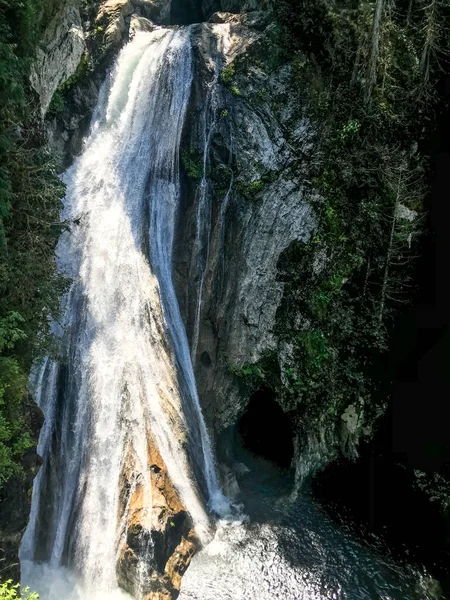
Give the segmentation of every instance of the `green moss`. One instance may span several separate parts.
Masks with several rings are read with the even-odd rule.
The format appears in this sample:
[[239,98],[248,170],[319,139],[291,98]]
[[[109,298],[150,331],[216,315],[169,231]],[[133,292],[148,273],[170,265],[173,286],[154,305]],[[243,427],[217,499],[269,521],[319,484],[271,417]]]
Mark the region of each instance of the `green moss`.
[[244,197],[250,199],[256,198],[265,188],[265,186],[278,180],[279,174],[275,171],[264,171],[264,166],[258,163],[254,169],[260,172],[263,171],[259,177],[249,182],[245,181],[242,176],[236,181],[236,190]]
[[88,55],[85,53],[82,57],[74,74],[58,87],[53,96],[48,111],[48,115],[53,117],[58,116],[64,111],[64,109],[68,93],[73,87],[81,83],[92,73],[93,67]]
[[56,117],[62,114],[64,110],[65,104],[64,94],[58,88],[54,93],[47,112],[47,115],[51,117]]
[[209,172],[209,177],[213,184],[214,190],[217,195],[222,197],[226,194],[229,189],[231,181],[232,173],[231,168],[223,164],[219,164]]
[[272,389],[279,387],[279,380],[280,376],[278,362],[276,352],[268,352],[256,363],[249,363],[245,364],[241,367],[236,367],[232,365],[228,365],[228,371],[234,375],[242,381],[245,395],[248,396],[255,390],[261,387],[268,387]]
[[184,168],[189,178],[195,181],[201,180],[203,176],[203,157],[201,153],[195,150],[191,149],[190,150],[181,152],[181,161]]
[[249,192],[251,195],[255,195],[264,190],[265,185],[264,180],[260,179],[254,181],[249,184],[248,188]]
[[224,85],[230,86],[232,83],[236,74],[236,69],[234,64],[230,62],[230,64],[223,68],[222,72],[221,73],[221,80]]

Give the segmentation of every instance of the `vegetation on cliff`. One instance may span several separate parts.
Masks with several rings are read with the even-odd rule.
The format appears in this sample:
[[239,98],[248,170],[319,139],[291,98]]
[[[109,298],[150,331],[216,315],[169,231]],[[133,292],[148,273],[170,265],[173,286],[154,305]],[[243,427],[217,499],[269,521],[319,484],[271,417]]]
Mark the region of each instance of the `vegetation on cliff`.
[[310,188],[319,225],[311,244],[295,243],[284,252],[277,267],[286,292],[276,318],[281,370],[275,365],[275,372],[262,361],[256,379],[250,365],[243,369],[251,372],[250,388],[270,382],[287,408],[298,409],[301,421],[309,427],[316,422],[338,424],[345,409],[352,403],[357,413],[357,437],[380,413],[388,392],[390,375],[384,367],[394,317],[413,299],[415,259],[420,251],[420,238],[426,227],[426,204],[432,176],[429,150],[438,112],[444,109],[438,91],[449,56],[450,40],[444,26],[450,16],[449,4],[438,0],[426,1],[347,0],[339,3],[329,0],[281,0],[273,4],[275,20],[266,39],[269,48],[263,64],[267,72],[290,64],[293,82],[315,130],[314,155],[310,165]]
[[63,282],[56,272],[54,260],[54,248],[61,229],[59,221],[60,202],[64,188],[57,176],[54,162],[45,148],[43,132],[36,113],[37,105],[28,83],[30,64],[39,35],[40,23],[46,20],[53,7],[51,2],[42,0],[1,0],[0,5],[0,78],[2,90],[2,101],[0,110],[0,488],[13,476],[21,473],[21,458],[24,450],[32,444],[30,432],[24,422],[28,372],[33,358],[49,344],[49,316],[56,313]]
[[[437,90],[450,47],[450,40],[442,25],[450,15],[448,5],[440,2],[400,1],[387,3],[382,0],[337,3],[281,0],[277,11],[288,45],[296,49],[296,77],[300,85],[309,87],[312,116],[317,124],[319,157],[313,168],[315,176],[312,181],[320,196],[317,209],[321,222],[312,246],[291,248],[280,263],[281,276],[286,283],[286,293],[279,320],[281,335],[295,340],[296,371],[292,374],[293,384],[310,410],[318,413],[325,397],[329,412],[336,413],[352,400],[363,399],[367,413],[375,407],[371,401],[382,379],[382,353],[387,348],[393,315],[412,299],[414,282],[411,275],[424,223],[424,204],[430,181],[429,140],[432,134],[439,105]],[[296,326],[292,318],[293,301],[308,324],[306,328]],[[303,285],[306,273],[314,276],[308,285]]]

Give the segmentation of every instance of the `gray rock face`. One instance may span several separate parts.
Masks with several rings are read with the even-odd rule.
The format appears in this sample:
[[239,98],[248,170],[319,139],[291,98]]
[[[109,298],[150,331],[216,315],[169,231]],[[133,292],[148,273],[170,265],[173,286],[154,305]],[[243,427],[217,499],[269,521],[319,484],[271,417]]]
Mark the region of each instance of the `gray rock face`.
[[30,77],[31,84],[39,96],[42,115],[46,113],[53,95],[57,88],[75,73],[85,49],[85,43],[80,13],[77,5],[72,0],[66,0],[61,5],[60,9],[47,27],[37,50]]
[[128,31],[130,23],[130,17],[134,15],[148,19],[157,23],[165,24],[169,23],[171,2],[168,0],[107,0],[101,6],[96,19],[97,26],[104,29],[103,40],[104,51],[120,46],[128,36]]
[[[302,178],[291,174],[290,167],[296,153],[286,138],[283,121],[272,109],[278,100],[288,99],[290,93],[284,73],[265,74],[256,68],[236,74],[234,90],[221,83],[221,69],[233,60],[253,51],[262,40],[262,34],[246,24],[250,21],[244,16],[220,14],[214,20],[220,24],[205,24],[195,30],[196,73],[189,120],[185,132],[185,151],[201,152],[207,140],[206,176],[199,186],[191,180],[186,182],[188,200],[181,216],[176,251],[176,267],[179,295],[192,348],[200,397],[208,420],[216,434],[234,423],[247,404],[237,377],[230,371],[259,360],[266,352],[277,349],[277,340],[274,331],[276,312],[283,296],[283,286],[277,279],[277,264],[281,253],[295,240],[308,242],[315,227],[315,221]],[[291,113],[289,117],[292,126],[299,117],[305,130],[309,127],[304,116]],[[310,141],[306,134],[301,143],[306,154],[309,150]]]
[[[129,36],[138,30],[151,30],[152,26],[149,21],[161,24],[168,24],[170,20],[171,0],[106,0],[101,5],[94,24],[94,31],[83,31],[82,18],[77,0],[63,0],[59,9],[46,29],[38,46],[30,77],[31,84],[39,96],[42,115],[46,114],[53,96],[58,87],[66,82],[76,71],[84,52],[88,52],[85,40],[88,36],[97,35],[97,45],[101,41],[101,50],[97,49],[98,58],[102,58],[112,52],[116,51]],[[71,131],[77,128],[72,126],[67,129]]]
[[130,21],[129,36],[131,40],[137,32],[150,32],[154,30],[157,26],[151,21],[145,18],[136,15],[132,15]]
[[[281,254],[294,242],[308,243],[316,227],[312,205],[314,200],[308,184],[308,165],[313,147],[313,131],[298,90],[293,88],[289,64],[278,70],[265,70],[270,13],[251,9],[258,7],[245,2],[248,13],[221,12],[211,15],[210,22],[193,26],[192,33],[195,71],[190,106],[181,148],[183,191],[174,254],[174,268],[178,295],[190,342],[202,406],[213,435],[219,436],[223,430],[235,424],[245,408],[248,398],[237,373],[244,365],[256,363],[270,352],[277,356],[282,368],[290,352],[277,337],[275,330],[277,311],[283,297],[283,284],[278,278],[277,266]],[[101,52],[111,55],[136,31],[153,29],[155,20],[161,23],[170,18],[171,0],[107,0],[100,9],[94,24],[101,29]],[[97,97],[103,71],[97,71],[93,77],[71,90],[64,114],[49,125],[53,145],[67,161],[79,148]],[[216,4],[236,11],[242,6],[225,1]],[[277,398],[286,412],[293,408]],[[202,10],[212,10],[216,5],[205,3]],[[187,168],[186,157],[196,168]]]

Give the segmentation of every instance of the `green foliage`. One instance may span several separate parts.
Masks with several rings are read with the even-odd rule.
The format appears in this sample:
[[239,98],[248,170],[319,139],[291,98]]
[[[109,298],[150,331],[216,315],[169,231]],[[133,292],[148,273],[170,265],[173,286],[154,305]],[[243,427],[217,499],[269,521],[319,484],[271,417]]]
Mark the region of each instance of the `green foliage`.
[[237,65],[233,62],[228,65],[224,67],[221,73],[221,81],[224,85],[228,87],[232,95],[236,96],[240,96],[242,95],[239,89],[235,83],[235,79],[237,71]]
[[195,150],[191,149],[189,151],[185,151],[181,153],[181,161],[184,168],[189,178],[195,181],[201,180],[203,176],[203,157],[201,153]]
[[65,105],[65,101],[64,96],[60,89],[57,89],[53,95],[47,113],[47,115],[51,117],[55,117],[59,116],[63,112]]
[[59,86],[53,95],[47,114],[48,116],[55,117],[59,116],[63,111],[65,106],[68,93],[74,86],[81,83],[91,74],[93,67],[88,56],[85,52],[82,57],[75,73]]
[[[258,194],[264,190],[266,185],[274,182],[278,179],[279,173],[271,170],[265,170],[265,168],[262,164],[258,163],[255,167],[252,173],[253,179],[249,182],[245,179],[243,172],[238,178],[235,186],[237,191],[244,197],[248,199],[254,199]],[[244,175],[248,178],[248,174]]]
[[86,53],[82,55],[82,56],[80,61],[74,74],[65,81],[59,88],[62,91],[66,91],[70,89],[81,82],[92,73],[93,67],[88,54]]
[[234,80],[234,78],[236,74],[236,69],[234,64],[230,62],[230,64],[223,68],[221,75],[221,80],[223,84],[228,86],[231,85]]
[[24,422],[24,403],[27,397],[27,374],[35,354],[47,347],[50,339],[49,328],[49,317],[57,313],[60,293],[65,284],[57,275],[53,258],[54,247],[61,229],[59,218],[60,202],[65,188],[57,177],[55,164],[44,148],[44,142],[39,123],[32,118],[36,110],[28,88],[29,66],[42,25],[39,18],[48,19],[55,7],[49,0],[24,0],[17,2],[6,0],[0,3],[0,79],[2,86],[2,103],[0,107],[0,431],[0,488],[12,475],[21,474],[21,457],[32,442],[30,434]]
[[212,168],[208,174],[210,179],[212,183],[216,194],[222,197],[226,194],[230,187],[231,182],[233,175],[232,171],[230,167],[222,164],[220,164],[213,168]]
[[247,363],[240,367],[228,365],[229,372],[242,380],[245,391],[248,396],[255,390],[263,386],[274,389],[278,386],[279,380],[279,373],[277,357],[275,352],[269,352],[263,356],[261,360],[256,364]]
[[264,190],[265,185],[263,181],[260,179],[261,180],[256,180],[252,182],[249,186],[249,190],[252,195],[255,195],[260,192]]
[[264,372],[261,366],[251,364],[247,364],[240,368],[232,367],[228,368],[232,373],[239,377],[243,378],[247,378],[255,380],[264,379]]
[[[423,175],[429,170],[428,157],[413,148],[424,148],[433,131],[437,109],[434,87],[444,63],[448,66],[449,39],[438,24],[431,4],[398,2],[387,7],[381,17],[379,51],[375,58],[375,81],[372,88],[367,86],[374,18],[374,0],[337,3],[327,0],[281,0],[273,5],[280,29],[279,39],[292,66],[293,85],[308,103],[307,111],[315,130],[315,160],[311,165],[311,187],[314,194],[318,227],[311,244],[295,243],[283,253],[278,266],[279,276],[284,285],[284,297],[277,315],[277,335],[288,343],[291,351],[283,372],[289,383],[277,390],[313,418],[327,413],[334,419],[354,397],[372,398],[378,394],[386,378],[379,365],[388,346],[392,317],[411,299],[413,291],[409,279],[417,249],[415,245],[421,232],[425,181]],[[450,7],[439,0],[433,4],[442,23],[450,17]]]
[[256,198],[257,194],[263,191],[265,187],[265,182],[261,179],[256,179],[249,183],[239,180],[236,183],[236,188],[239,193],[246,198],[251,199]]
[[30,592],[29,588],[20,589],[20,584],[13,584],[12,580],[10,579],[4,582],[0,582],[0,600],[13,600],[17,599],[28,600],[39,600],[39,595],[34,592]]

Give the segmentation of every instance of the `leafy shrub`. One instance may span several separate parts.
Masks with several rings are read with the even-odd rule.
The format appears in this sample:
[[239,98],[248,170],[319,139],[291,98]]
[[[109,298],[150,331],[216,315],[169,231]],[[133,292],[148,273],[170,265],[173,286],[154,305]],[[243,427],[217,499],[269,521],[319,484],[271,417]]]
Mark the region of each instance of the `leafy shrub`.
[[20,584],[13,584],[12,580],[8,580],[4,582],[0,582],[0,600],[14,600],[18,599],[27,600],[39,600],[39,595],[34,592],[30,592],[29,588],[25,588],[20,591]]
[[[59,299],[64,283],[57,274],[54,259],[54,248],[61,229],[59,214],[64,187],[57,176],[55,164],[45,148],[45,141],[39,122],[32,120],[35,109],[34,100],[29,93],[29,67],[41,28],[40,15],[47,19],[53,8],[47,0],[23,0],[19,2],[0,2],[0,80],[2,84],[2,102],[0,106],[0,360],[0,488],[10,477],[21,473],[21,460],[24,450],[33,443],[24,421],[25,403],[27,396],[27,375],[32,361],[40,351],[44,351],[50,339],[49,319],[59,309]],[[10,588],[3,587],[3,595]]]
[[203,176],[203,157],[201,153],[197,151],[191,149],[191,150],[182,152],[181,157],[181,161],[183,166],[186,171],[189,178],[195,181],[201,180]]
[[231,63],[225,67],[222,71],[221,76],[221,80],[224,85],[231,85],[234,79],[236,73],[235,64]]

